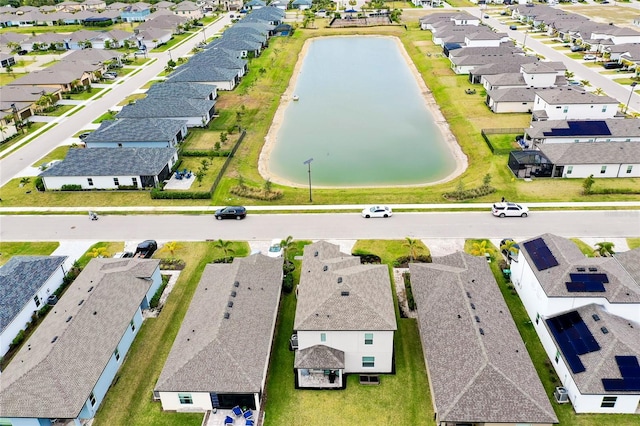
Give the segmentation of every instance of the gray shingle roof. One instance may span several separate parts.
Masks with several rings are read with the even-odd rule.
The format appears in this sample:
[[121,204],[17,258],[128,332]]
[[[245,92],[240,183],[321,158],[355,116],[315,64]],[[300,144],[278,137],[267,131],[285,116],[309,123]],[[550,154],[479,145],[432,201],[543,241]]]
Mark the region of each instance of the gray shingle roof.
[[[282,282],[283,258],[270,258],[260,254],[244,258],[235,258],[233,264],[210,264],[206,266],[193,298],[154,390],[161,391],[176,391],[236,393],[261,392],[270,353]],[[226,311],[230,314],[228,319],[223,317]],[[233,302],[233,307],[228,307],[229,302]],[[235,281],[240,285],[235,288]]]
[[496,102],[533,102],[538,89],[529,87],[509,87],[505,88],[499,88],[487,91],[487,95]]
[[554,88],[540,93],[538,96],[548,104],[552,105],[561,104],[559,105],[576,104],[598,105],[605,104],[618,104],[617,100],[608,96],[601,96],[579,89],[571,87],[561,87],[559,88]]
[[165,81],[160,83],[153,84],[147,92],[147,96],[160,97],[178,97],[178,96],[186,98],[203,99],[208,99],[215,90],[215,86],[212,85],[188,82],[176,82],[168,85]]
[[[559,236],[547,233],[531,239],[542,238],[557,261],[559,265],[541,271],[537,270],[524,243],[531,240],[524,241],[520,244],[520,253],[526,260],[544,291],[548,297],[564,297],[577,298],[581,297],[594,298],[594,293],[568,292],[566,288],[565,282],[571,281],[569,274],[578,272],[577,267],[596,267],[599,273],[606,273],[610,282],[605,285],[606,292],[598,293],[597,297],[605,298],[612,303],[640,303],[640,286],[618,261],[613,257],[597,257],[589,258],[585,257],[573,241]],[[554,145],[565,145],[563,144],[550,144]]]
[[521,86],[526,87],[527,85],[522,74],[523,73],[509,73],[490,75],[482,76],[491,86],[497,85],[498,87],[509,86]]
[[0,331],[2,331],[14,320],[16,316],[34,296],[38,291],[65,262],[67,256],[13,256],[4,266],[0,267]]
[[183,66],[175,72],[168,78],[167,82],[171,83],[176,82],[220,82],[233,81],[238,74],[237,70],[221,68],[210,68],[198,66],[195,63],[191,65],[187,64]]
[[[586,369],[586,371],[577,374],[568,369],[581,394],[637,394],[637,391],[617,391],[613,392],[605,391],[601,379],[618,379],[622,378],[615,356],[633,356],[640,357],[640,329],[625,319],[612,314],[596,304],[591,304],[572,310],[577,312],[597,342],[601,349],[578,356]],[[609,332],[605,334],[601,331],[601,327],[605,327]],[[599,318],[598,322],[593,318],[594,314]],[[544,325],[549,330],[545,320]],[[555,341],[553,334],[549,333]],[[560,351],[563,357],[564,353]]]
[[344,351],[333,348],[323,345],[315,345],[295,352],[294,368],[311,369],[345,369]]
[[248,60],[236,58],[230,55],[226,49],[218,48],[212,46],[193,56],[189,62],[192,65],[205,63],[208,66],[216,68],[233,69],[238,70],[243,69],[248,65]]
[[176,152],[175,148],[123,148],[100,148],[70,149],[65,159],[44,171],[39,175],[44,177],[51,176],[155,176],[159,174]]
[[593,143],[560,143],[544,144],[540,145],[540,149],[555,165],[578,164],[640,164],[640,142],[595,142]]
[[476,257],[460,252],[434,259],[432,264],[410,264],[412,286],[418,309],[418,321],[423,350],[433,391],[434,406],[439,422],[492,423],[558,423],[556,416],[530,359],[524,344],[484,257]]
[[[214,106],[217,101],[213,100],[186,98],[162,98],[162,102],[158,102],[158,100],[151,97],[147,97],[136,101],[134,104],[125,105],[117,115],[117,118],[150,118],[154,117],[161,118],[176,117],[174,118],[201,117],[205,117]],[[192,69],[192,66],[187,69]]]
[[295,330],[397,330],[394,306],[388,270],[385,265],[361,265],[360,259],[340,252],[339,247],[323,241],[305,246],[303,258],[294,326]]
[[640,248],[636,248],[636,249],[618,253],[614,255],[615,258],[620,264],[631,276],[636,282],[640,284]]
[[79,414],[149,289],[152,283],[149,279],[159,266],[159,260],[123,259],[92,259],[89,263],[2,373],[0,384],[0,417],[55,418],[75,419]]
[[476,67],[471,70],[470,74],[477,75],[486,75],[507,73],[516,72],[520,72],[522,64],[527,63],[535,62],[539,60],[538,58],[530,56],[524,56],[514,55],[513,57],[503,60],[501,60]]
[[[595,137],[612,138],[625,136],[635,138],[640,137],[640,119],[635,118],[633,119],[614,119],[592,120],[558,120],[532,121],[529,128],[524,131],[533,138],[545,138],[545,133],[557,129],[563,129],[564,133],[563,137],[574,137],[579,135],[567,132],[570,128],[569,123],[577,124],[582,122],[587,123],[591,121],[603,122],[608,132],[601,134],[593,134],[589,136]],[[578,126],[572,126],[577,131],[584,131]]]
[[94,142],[114,142],[133,141],[137,142],[154,141],[170,141],[174,139],[176,135],[187,124],[187,120],[182,120],[153,118],[131,119],[124,118],[116,120],[106,120],[101,123],[99,128],[86,137],[85,142],[89,143]]

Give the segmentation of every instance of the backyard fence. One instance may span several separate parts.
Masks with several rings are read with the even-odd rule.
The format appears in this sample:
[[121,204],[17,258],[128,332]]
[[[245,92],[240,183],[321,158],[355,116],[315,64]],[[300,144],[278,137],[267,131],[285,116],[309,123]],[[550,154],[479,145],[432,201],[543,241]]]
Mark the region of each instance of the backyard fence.
[[213,196],[221,180],[225,173],[227,168],[243,140],[246,135],[246,130],[243,129],[241,134],[236,143],[231,150],[224,163],[213,184],[209,193]]
[[513,148],[497,147],[491,142],[489,135],[504,134],[524,134],[525,129],[521,128],[489,128],[487,129],[482,129],[481,132],[482,137],[488,146],[491,151],[494,155],[507,154],[514,149]]

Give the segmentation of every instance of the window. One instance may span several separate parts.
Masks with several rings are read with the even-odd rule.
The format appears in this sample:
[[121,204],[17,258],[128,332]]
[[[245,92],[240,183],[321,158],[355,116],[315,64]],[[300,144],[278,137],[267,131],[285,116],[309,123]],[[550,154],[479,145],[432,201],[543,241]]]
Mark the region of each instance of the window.
[[558,363],[559,361],[560,356],[560,352],[558,350],[555,357],[555,362]]
[[375,357],[363,356],[362,359],[362,367],[375,367]]
[[627,168],[626,173],[629,174],[632,172],[633,167],[634,166],[631,165],[627,166]]
[[114,185],[119,186],[119,179],[117,178],[113,178],[114,184]]
[[179,393],[178,396],[180,404],[186,405],[187,404],[193,404],[193,399],[191,394],[185,394]]
[[615,396],[606,396],[602,398],[601,408],[614,408],[617,401],[617,397]]
[[138,182],[136,177],[132,177],[132,185],[137,187],[138,186]]
[[326,342],[326,333],[321,333],[320,336],[320,341],[322,342]]
[[34,298],[34,300],[36,307],[39,307],[41,303],[40,299],[38,295],[35,295]]
[[96,402],[96,400],[95,396],[93,392],[92,391],[89,397],[89,400],[90,404],[92,407],[95,406]]
[[605,111],[606,113],[607,107],[605,104],[602,108],[602,112],[604,113]]
[[88,187],[89,186],[93,186],[93,179],[91,178],[87,178]]
[[607,166],[602,166],[601,169],[600,173],[602,174],[606,173]]
[[536,319],[536,324],[539,324],[540,316],[539,312],[538,314],[537,312]]
[[118,360],[119,362],[120,356],[119,351],[117,347],[116,348],[114,352],[114,356],[117,362]]
[[573,169],[573,166],[568,166],[567,169],[567,174],[571,174]]
[[135,320],[131,320],[130,325],[132,333],[133,332],[135,332],[136,327],[134,321]]
[[365,333],[364,340],[364,344],[367,345],[372,345],[373,343],[373,333]]
[[563,113],[567,113],[569,108],[567,107],[569,106],[565,106],[563,109]]

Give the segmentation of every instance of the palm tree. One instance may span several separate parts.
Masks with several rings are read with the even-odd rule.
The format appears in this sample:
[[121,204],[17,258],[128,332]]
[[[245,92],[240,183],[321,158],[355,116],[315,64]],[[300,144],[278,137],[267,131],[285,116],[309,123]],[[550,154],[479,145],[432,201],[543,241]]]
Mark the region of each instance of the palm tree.
[[180,249],[181,247],[179,243],[175,241],[170,241],[165,244],[165,248],[169,251],[172,257],[174,256],[176,250]]
[[410,238],[411,237],[405,237],[405,242],[403,243],[403,247],[407,247],[409,252],[410,260],[411,264],[418,255],[419,250],[420,252],[419,240]]
[[0,123],[0,131],[1,141],[4,141],[5,137],[4,136],[4,132],[8,130],[8,128],[4,123]]
[[592,92],[595,94],[599,96],[603,95],[604,93],[603,89],[599,87],[597,88]]
[[287,236],[286,239],[282,240],[281,245],[283,249],[283,254],[286,261],[288,261],[289,258],[289,254],[294,250],[296,246],[293,241],[293,237],[291,236]]
[[483,240],[479,242],[474,242],[472,245],[471,251],[470,253],[475,256],[485,256],[487,253],[490,254],[494,251],[493,250],[492,248],[488,246],[488,242],[487,240]]
[[513,240],[509,239],[504,242],[505,243],[500,246],[500,250],[504,253],[508,253],[507,254],[508,259],[512,254],[516,257],[519,251],[519,247],[517,243]]
[[220,239],[214,242],[214,248],[222,250],[225,258],[229,257],[230,254],[234,254],[234,251],[232,247],[232,242],[230,241],[224,241]]
[[615,254],[614,248],[615,244],[612,242],[608,242],[604,241],[605,242],[600,242],[595,244],[595,248],[594,253],[595,254],[602,257],[609,257]]
[[106,247],[93,247],[89,254],[89,256],[94,257],[92,258],[104,257],[108,257],[109,255],[106,250]]
[[574,73],[569,71],[565,71],[565,75],[566,79],[572,79],[575,75]]
[[19,181],[21,187],[22,187],[30,183],[30,178],[28,177],[23,177],[22,179],[21,177],[20,183]]

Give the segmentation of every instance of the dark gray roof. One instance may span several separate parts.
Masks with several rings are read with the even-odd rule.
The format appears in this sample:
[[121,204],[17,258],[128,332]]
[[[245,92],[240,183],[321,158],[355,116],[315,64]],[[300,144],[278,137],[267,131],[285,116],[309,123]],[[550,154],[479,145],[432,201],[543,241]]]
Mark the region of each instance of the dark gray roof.
[[2,331],[14,320],[16,316],[60,267],[68,257],[64,256],[13,256],[4,266],[0,267],[0,331]]
[[187,124],[187,120],[182,120],[155,118],[150,118],[132,119],[124,118],[116,120],[106,120],[101,123],[99,128],[86,137],[85,142],[89,143],[94,142],[120,142],[125,141],[129,142],[162,141],[170,141],[174,139],[176,135]]
[[147,95],[155,97],[179,97],[199,99],[208,99],[216,89],[214,85],[203,84],[190,82],[176,82],[169,84],[166,82],[160,82],[152,85],[147,92]]
[[294,368],[311,369],[345,369],[345,356],[343,351],[323,345],[315,345],[295,352]]
[[277,19],[281,20],[285,17],[286,13],[282,10],[276,7],[268,6],[253,10],[249,13],[247,13],[244,19],[272,20]]
[[521,72],[509,73],[490,75],[482,76],[490,85],[499,87],[508,86],[519,86],[526,87],[527,83],[525,82],[524,77]]
[[[609,281],[605,286],[606,292],[596,294],[597,298],[605,298],[611,303],[640,303],[640,286],[618,261],[615,257],[585,257],[573,241],[556,235],[547,233],[533,238],[520,243],[520,257],[524,256],[544,292],[548,297],[593,298],[595,293],[568,292],[565,283],[571,281],[569,274],[578,272],[577,268],[597,267],[599,273],[606,273]],[[558,263],[559,265],[540,271],[536,268],[524,243],[540,237],[545,243]],[[565,144],[551,144],[548,146],[557,145],[567,145]]]
[[222,36],[224,37],[219,38],[213,42],[213,46],[216,46],[234,50],[249,51],[259,50],[262,46],[260,42],[245,39],[234,37],[226,37]]
[[463,47],[458,49],[454,49],[449,51],[449,57],[468,56],[485,54],[488,55],[501,55],[519,53],[523,52],[513,44],[513,42],[508,43],[503,43],[498,47]]
[[253,37],[262,42],[265,42],[267,39],[267,31],[262,29],[262,31],[255,27],[246,24],[244,25],[235,25],[231,27],[224,31],[223,36],[224,37],[231,35],[236,35],[242,37],[249,36]]
[[176,82],[220,82],[233,81],[238,74],[237,70],[221,68],[211,68],[199,66],[195,63],[191,65],[187,64],[174,72],[168,79],[167,82],[171,83]]
[[[176,118],[199,117],[205,117],[214,106],[217,101],[213,100],[186,98],[162,98],[162,103],[156,98],[149,96],[148,97],[138,100],[133,104],[125,105],[117,115],[117,118],[153,118],[151,117],[164,118],[174,117]],[[187,69],[192,69],[195,67],[190,67]]]
[[238,70],[239,69],[243,69],[247,66],[248,62],[247,60],[234,57],[228,53],[228,51],[221,48],[211,47],[195,55],[188,61],[191,66],[201,64],[205,64],[209,67],[217,68],[232,69]]
[[640,164],[640,142],[594,142],[592,143],[563,143],[541,144],[540,149],[554,164],[559,165],[598,164]]
[[351,256],[340,252],[339,247],[324,241],[320,241],[306,246],[304,250],[294,326],[295,330],[397,330],[391,286],[387,267],[383,265],[362,265],[358,257]]
[[[574,373],[568,369],[581,394],[602,395],[611,394],[615,395],[638,394],[638,391],[605,391],[601,379],[618,379],[622,378],[615,356],[633,356],[640,357],[640,328],[632,324],[629,320],[612,314],[602,307],[596,304],[591,304],[572,310],[578,313],[601,349],[578,356],[586,370],[580,373]],[[553,333],[549,332],[554,341],[559,349]],[[606,334],[601,331],[602,326],[607,329]],[[598,321],[594,320],[593,315],[597,315]],[[548,326],[544,320],[544,324],[548,331]],[[560,351],[563,357],[564,353]]]
[[509,59],[475,67],[471,70],[470,74],[483,76],[485,75],[509,73],[516,72],[520,72],[522,64],[527,63],[535,62],[539,60],[537,57],[529,56],[523,56],[515,55]]
[[411,282],[418,309],[418,321],[423,350],[433,394],[434,406],[440,422],[467,423],[558,423],[555,414],[505,302],[484,257],[477,257],[461,252],[434,259],[432,264],[410,264]]
[[[597,128],[604,130],[604,134],[589,134],[593,137],[613,138],[628,137],[636,139],[640,137],[640,119],[636,118],[630,119],[614,119],[592,120],[558,120],[532,121],[529,128],[524,131],[533,138],[542,138],[546,137],[545,133],[562,130],[562,137],[571,138],[579,135],[569,130],[573,128],[578,132],[583,130],[578,123],[587,123],[594,121],[604,123],[604,127],[598,126]],[[580,136],[584,136],[583,132]]]
[[142,302],[152,283],[150,279],[159,266],[159,260],[123,259],[99,259],[92,259],[16,355],[2,374],[0,382],[0,417],[53,418],[73,419],[78,416],[117,346]]
[[618,104],[617,100],[608,96],[601,96],[579,89],[571,87],[560,87],[558,88],[553,88],[538,94],[540,98],[548,104],[552,105],[561,104],[559,105],[576,104],[598,105],[605,104]]
[[44,171],[39,175],[44,177],[51,176],[157,176],[176,153],[175,148],[123,148],[100,148],[70,149],[65,159]]
[[[233,264],[207,264],[193,298],[154,390],[161,391],[175,391],[237,393],[261,392],[269,359],[282,284],[282,258],[270,258],[260,254],[244,258],[235,258]],[[229,313],[229,317],[225,319],[225,313]]]
[[614,256],[620,264],[631,276],[636,282],[640,284],[640,247],[635,249],[624,252],[616,253]]

